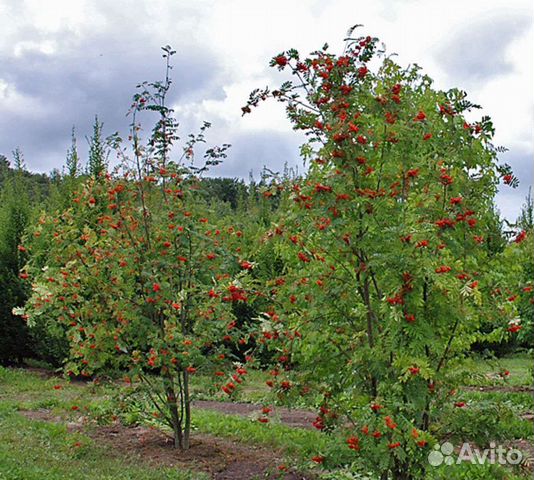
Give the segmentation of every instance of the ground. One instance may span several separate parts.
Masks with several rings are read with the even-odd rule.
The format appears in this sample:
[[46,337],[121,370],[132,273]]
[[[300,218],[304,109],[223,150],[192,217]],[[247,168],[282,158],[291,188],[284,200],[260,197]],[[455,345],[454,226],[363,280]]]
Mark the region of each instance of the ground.
[[[195,401],[193,423],[194,429],[191,449],[185,453],[174,449],[168,435],[150,423],[127,422],[127,417],[116,415],[112,397],[113,384],[97,386],[89,382],[68,382],[47,369],[0,369],[0,480],[23,480],[98,479],[241,480],[273,478],[304,479],[327,478],[320,466],[310,460],[317,453],[341,451],[350,454],[343,441],[321,434],[311,426],[316,415],[310,407],[292,410],[275,406],[269,424],[262,424],[257,421],[266,392],[263,372],[252,373],[250,384],[239,393],[238,401],[230,402],[224,397],[209,391],[200,377],[195,381],[195,395],[200,399]],[[489,399],[509,406],[514,416],[511,423],[502,426],[507,443],[522,449],[528,456],[533,457],[532,434],[533,403],[528,360],[513,358],[504,365],[511,372],[510,379],[502,380],[493,372],[499,371],[492,362],[478,364],[473,377],[457,395],[468,402],[474,412]],[[525,474],[518,470],[498,475],[493,473],[481,478],[523,479]],[[330,478],[344,478],[341,469]],[[475,430],[476,418],[465,435]],[[491,434],[500,434],[499,426]]]
[[[265,478],[276,470],[283,462],[281,453],[264,447],[247,446],[231,440],[197,432],[192,439],[190,450],[180,451],[173,448],[172,439],[158,429],[139,426],[127,427],[118,422],[108,426],[96,426],[84,425],[83,417],[79,417],[80,421],[67,423],[67,430],[71,433],[75,432],[84,433],[99,445],[103,445],[113,451],[120,445],[120,455],[126,455],[132,459],[139,459],[155,467],[177,467],[206,473],[215,480],[246,480],[256,477]],[[28,419],[49,422],[62,422],[61,417],[54,416],[50,410],[42,409],[31,411],[22,411],[21,414]],[[299,474],[288,472],[285,479],[312,479],[311,475]],[[278,478],[278,472],[274,475]]]

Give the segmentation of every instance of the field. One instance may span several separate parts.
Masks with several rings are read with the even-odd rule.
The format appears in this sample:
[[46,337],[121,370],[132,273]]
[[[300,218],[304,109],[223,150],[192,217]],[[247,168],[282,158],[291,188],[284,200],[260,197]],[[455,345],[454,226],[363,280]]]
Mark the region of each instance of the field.
[[343,52],[333,53],[328,44],[304,57],[294,48],[276,53],[268,62],[279,84],[252,89],[239,105],[243,123],[265,102],[281,103],[294,130],[303,134],[300,155],[305,171],[287,166],[279,173],[266,164],[259,180],[217,176],[216,167],[230,155],[230,143],[211,144],[207,119],[188,134],[181,131],[183,110],[174,104],[172,73],[178,51],[167,45],[162,48],[163,80],[138,83],[127,112],[131,122],[127,134],[104,135],[104,123],[95,116],[86,160],[79,155],[74,129],[64,167],[43,175],[27,171],[20,149],[13,151],[14,166],[0,154],[0,480],[100,479],[327,480],[525,480],[533,471],[534,201],[529,193],[515,221],[501,217],[495,197],[504,189],[519,187],[519,180],[500,156],[507,148],[494,146],[495,127],[489,116],[472,117],[478,108],[462,89],[439,90],[417,64],[399,65],[376,37],[361,34],[357,24],[346,33]]
[[[185,453],[173,449],[166,433],[157,429],[149,422],[140,422],[133,411],[119,413],[117,393],[125,386],[119,381],[110,381],[96,386],[93,382],[67,381],[44,368],[29,367],[25,369],[0,369],[0,479],[12,480],[99,479],[193,479],[308,478],[353,478],[343,473],[348,464],[357,460],[340,438],[322,433],[311,427],[314,417],[311,404],[295,411],[275,406],[271,421],[267,425],[257,421],[262,402],[268,391],[264,383],[266,373],[255,371],[233,404],[210,391],[203,377],[196,377],[194,384],[194,397],[197,403],[194,411],[192,448]],[[473,441],[483,443],[488,437],[524,449],[526,454],[532,456],[533,431],[532,426],[533,401],[531,387],[531,366],[528,356],[515,356],[498,361],[500,367],[511,371],[507,382],[494,376],[496,361],[471,360],[467,363],[472,373],[471,382],[457,394],[468,406],[461,414],[450,417],[450,425],[441,425],[445,438],[451,432]],[[528,478],[526,470],[462,465],[455,478],[492,478],[513,479]],[[319,452],[330,454],[337,465],[328,475],[311,458]],[[442,470],[436,467],[433,478],[441,478]],[[490,404],[493,410],[485,413],[484,406]],[[492,415],[502,415],[490,421]]]

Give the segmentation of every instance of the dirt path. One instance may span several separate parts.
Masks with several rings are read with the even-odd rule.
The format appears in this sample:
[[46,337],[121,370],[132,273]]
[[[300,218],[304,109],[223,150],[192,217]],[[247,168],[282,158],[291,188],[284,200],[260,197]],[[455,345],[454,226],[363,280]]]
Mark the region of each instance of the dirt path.
[[[191,448],[185,452],[174,448],[170,437],[157,429],[140,426],[128,427],[118,423],[108,426],[100,426],[90,423],[86,417],[80,416],[77,421],[67,423],[67,427],[70,432],[80,432],[87,435],[100,445],[109,446],[112,454],[122,457],[127,456],[138,462],[145,462],[154,466],[179,467],[208,473],[213,480],[247,480],[256,479],[313,480],[317,477],[310,474],[296,472],[289,469],[279,469],[283,464],[283,452],[265,447],[255,446],[205,434],[194,433],[191,440]],[[42,409],[34,411],[20,411],[21,414],[30,419],[60,423],[64,421],[61,417],[53,415],[50,410]]]
[[[242,402],[233,402],[202,400],[193,401],[193,407],[216,411],[226,414],[252,417],[260,414],[262,406],[261,405]],[[291,427],[306,428],[313,428],[312,422],[316,419],[317,414],[308,410],[300,409],[292,409],[281,407],[272,407],[273,410],[270,416],[279,419],[281,423]],[[61,373],[42,368],[32,367],[25,367],[26,371],[36,374],[46,379],[54,377],[62,377]],[[88,383],[80,380],[79,383]],[[79,380],[71,380],[71,382],[76,382]]]
[[[248,480],[256,478],[268,479],[311,480],[315,476],[291,471],[284,472],[277,469],[283,464],[283,452],[265,447],[255,446],[205,434],[194,433],[190,449],[184,452],[174,449],[168,436],[156,429],[139,426],[135,427],[126,427],[120,424],[104,427],[86,423],[86,417],[80,417],[77,422],[67,424],[68,430],[84,432],[99,443],[109,445],[111,451],[118,455],[129,455],[143,462],[171,467],[174,466],[207,472],[213,480]],[[233,402],[198,400],[192,403],[194,408],[210,410],[230,415],[254,418],[261,414],[262,405],[239,402]],[[313,428],[312,423],[318,414],[307,410],[274,407],[270,415],[285,425],[296,428]],[[463,386],[463,391],[493,392],[532,392],[532,388],[516,386]],[[24,415],[35,420],[59,422],[65,421],[61,417],[53,416],[49,410],[20,412]],[[532,469],[533,446],[523,440],[516,440],[513,446],[522,450],[529,459],[526,464]],[[28,369],[36,373],[48,377],[57,375],[41,369]],[[532,420],[531,414],[526,414],[525,420]]]
[[[196,433],[192,436],[190,449],[186,451],[181,451],[174,448],[171,439],[159,430],[142,427],[127,427],[117,424],[112,426],[90,429],[86,433],[100,443],[108,444],[114,448],[120,445],[121,454],[127,453],[159,466],[163,465],[171,467],[176,466],[206,472],[215,480],[249,480],[255,478],[274,479],[280,477],[278,468],[283,462],[281,452],[261,447],[250,446],[229,440],[209,435]],[[288,480],[312,480],[311,476],[288,471],[284,478]]]

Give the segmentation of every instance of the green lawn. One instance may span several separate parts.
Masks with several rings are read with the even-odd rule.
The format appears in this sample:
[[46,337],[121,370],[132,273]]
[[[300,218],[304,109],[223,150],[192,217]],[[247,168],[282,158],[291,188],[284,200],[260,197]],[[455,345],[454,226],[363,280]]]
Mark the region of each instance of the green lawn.
[[[18,370],[4,369],[0,367],[0,480],[91,480],[95,479],[108,480],[198,480],[209,478],[197,472],[165,468],[156,468],[147,464],[138,458],[119,456],[118,451],[112,451],[96,444],[88,436],[78,433],[69,433],[65,423],[59,423],[31,420],[20,414],[21,410],[50,409],[53,413],[67,420],[77,414],[71,409],[74,405],[83,411],[96,411],[109,401],[109,392],[105,389],[93,389],[82,384],[71,383],[55,378],[45,380],[34,374]],[[62,386],[57,391],[53,386]]]
[[207,477],[197,472],[193,473],[176,469],[152,467],[133,457],[123,458],[96,444],[86,435],[69,433],[65,425],[27,419],[13,410],[3,409],[0,415],[0,480],[78,480],[82,479],[137,480],[199,480]]
[[[117,454],[98,446],[86,435],[69,433],[64,424],[33,420],[24,417],[20,412],[47,409],[51,415],[67,421],[73,420],[82,413],[102,423],[108,423],[111,416],[117,412],[113,394],[117,388],[112,385],[97,386],[76,382],[69,382],[60,378],[44,379],[38,375],[22,370],[0,368],[0,479],[90,479],[199,479],[206,478],[200,474],[167,469],[155,471],[137,459],[129,459],[132,465],[124,469],[124,461]],[[255,443],[270,448],[283,450],[292,464],[305,468],[315,466],[309,459],[317,453],[339,450],[341,440],[322,435],[316,430],[290,428],[274,421],[268,425],[263,425],[251,418],[244,418],[196,408],[193,419],[193,430],[241,441],[246,444]],[[205,383],[202,379],[197,384],[197,391]],[[207,394],[199,397],[215,398]],[[244,397],[250,400],[259,396]],[[261,372],[256,376],[264,376]]]
[[474,357],[467,359],[464,364],[466,369],[470,372],[470,376],[465,383],[466,385],[481,386],[504,386],[512,387],[523,386],[532,387],[533,383],[533,358],[532,354],[522,353],[493,359]]
[[[70,433],[65,426],[68,421],[73,421],[82,414],[97,422],[109,423],[112,416],[118,413],[116,394],[118,385],[112,383],[96,386],[90,383],[71,382],[55,377],[47,379],[25,370],[0,368],[0,480],[105,479],[195,479],[199,480],[209,478],[203,474],[175,468],[155,468],[137,456],[124,457],[119,448],[115,450],[98,445],[87,435],[80,433]],[[332,473],[322,475],[323,479],[362,479],[367,477],[346,475],[343,469],[358,466],[358,457],[345,446],[345,439],[339,436],[323,434],[316,430],[292,428],[273,421],[268,424],[260,424],[255,419],[222,414],[218,412],[196,409],[193,414],[193,427],[194,431],[237,440],[247,445],[254,444],[284,452],[288,463],[304,470],[316,467],[310,458],[318,454],[326,456],[325,466],[334,469]],[[461,391],[462,398],[471,404],[469,409],[451,409],[450,424],[442,426],[445,434],[448,428],[459,429],[465,436],[489,434],[499,438],[532,438],[532,423],[521,419],[521,415],[532,410],[532,396],[524,392],[498,392]],[[522,478],[501,467],[462,465],[444,469],[436,468],[428,473],[427,479],[463,478],[467,480],[486,479],[516,480]],[[251,372],[248,385],[240,394],[240,401],[261,401],[267,393],[264,384],[266,376],[263,372]],[[520,378],[528,379],[528,362],[523,358],[506,359],[506,366]],[[194,390],[199,397],[225,399],[210,389],[208,380],[199,376],[195,380]],[[20,412],[45,409],[58,419],[56,423],[28,419]],[[505,416],[490,425],[489,408],[497,408],[497,413]],[[128,423],[140,420],[130,411],[120,417]],[[493,366],[486,364],[477,366],[477,372],[488,372]]]
[[[249,369],[244,383],[233,395],[235,401],[251,403],[261,403],[269,397],[270,389],[265,383],[270,377],[267,372]],[[196,399],[205,400],[215,400],[228,401],[227,394],[222,393],[220,389],[213,389],[213,379],[200,374],[191,377],[191,391]]]

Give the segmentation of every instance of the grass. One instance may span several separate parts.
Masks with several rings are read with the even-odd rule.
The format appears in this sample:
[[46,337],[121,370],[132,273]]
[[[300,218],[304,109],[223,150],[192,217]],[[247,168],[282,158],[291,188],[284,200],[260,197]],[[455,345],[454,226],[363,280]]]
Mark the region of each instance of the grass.
[[[118,450],[105,449],[81,433],[69,433],[64,423],[43,422],[29,419],[20,414],[21,410],[47,409],[62,422],[73,420],[82,413],[94,419],[105,421],[118,411],[115,396],[117,388],[114,384],[96,386],[90,383],[71,382],[55,377],[47,379],[25,370],[0,368],[0,480],[111,479],[171,479],[184,480],[209,478],[202,474],[176,469],[155,469],[140,458],[119,456]],[[200,432],[279,450],[290,459],[288,463],[305,469],[313,466],[312,455],[324,455],[327,459],[324,466],[334,470],[324,479],[365,478],[345,475],[342,469],[356,460],[353,452],[347,449],[343,438],[335,435],[326,435],[316,430],[292,428],[279,423],[274,419],[266,425],[252,419],[206,410],[195,409],[193,413],[193,430]],[[486,404],[504,405],[507,421],[494,423],[489,434],[497,437],[505,430],[504,438],[532,438],[532,423],[520,419],[520,415],[532,410],[534,401],[529,393],[492,391],[462,391],[461,395],[473,408],[465,411],[456,409],[449,415],[452,430],[460,429],[464,435],[484,435],[476,429],[488,427],[489,420],[483,418]],[[460,465],[449,471],[449,477],[470,479],[485,478],[519,479],[500,467]],[[268,392],[265,382],[266,374],[262,372],[249,372],[247,387],[240,390],[237,401],[261,402],[266,399]],[[196,375],[193,389],[197,398],[227,400],[211,389],[209,379]],[[529,377],[529,366],[524,357],[505,359],[507,368],[523,382]],[[492,371],[492,364],[476,365],[476,372],[484,374]],[[433,469],[428,478],[444,478],[448,475],[440,469]],[[482,412],[474,418],[469,417],[469,410]]]
[[[533,383],[533,359],[532,354],[522,353],[498,358],[491,358],[471,357],[465,361],[464,366],[470,373],[470,377],[465,383],[472,386],[489,386],[532,387]],[[505,372],[509,372],[509,375],[504,375]]]
[[[234,400],[238,402],[253,403],[261,403],[269,396],[270,390],[265,382],[270,378],[267,372],[249,369],[246,379],[242,386],[234,393]],[[198,374],[191,377],[191,392],[195,399],[205,400],[228,401],[227,395],[221,393],[220,389],[213,389],[213,378]]]
[[167,468],[157,468],[149,466],[134,458],[122,458],[97,445],[88,436],[68,432],[66,425],[30,420],[15,412],[3,410],[0,414],[0,480],[88,480],[93,479],[134,480],[194,480],[208,477],[201,474]]
[[461,391],[460,398],[465,401],[473,403],[478,403],[483,401],[487,401],[495,403],[507,403],[516,410],[518,414],[522,414],[534,411],[534,398],[531,393],[523,392],[509,392],[475,391]]
[[350,461],[353,457],[347,449],[343,448],[343,441],[335,437],[322,434],[317,430],[298,428],[294,428],[277,423],[262,424],[255,420],[239,417],[235,415],[227,415],[212,411],[196,409],[193,414],[193,426],[200,431],[218,436],[225,437],[247,443],[255,443],[282,450],[289,456],[298,458],[303,463],[310,462],[311,457],[318,454],[327,455],[337,450],[347,450],[347,455],[336,454],[338,460]]
[[[140,459],[132,456],[125,457],[96,444],[88,436],[78,433],[69,433],[65,424],[31,420],[20,414],[19,410],[35,410],[45,408],[67,420],[71,416],[76,415],[71,409],[74,405],[85,411],[95,410],[109,399],[109,391],[105,388],[94,389],[86,385],[75,383],[69,383],[57,378],[45,380],[34,374],[18,370],[4,369],[0,367],[0,480],[180,480],[200,480],[210,478],[202,473],[170,468],[158,468],[148,465]],[[62,386],[58,391],[54,386]]]
[[[465,386],[478,387],[533,387],[533,373],[532,369],[533,359],[527,352],[499,358],[484,358],[480,356],[475,356],[465,359],[463,366],[468,373],[464,382]],[[260,404],[267,401],[271,404],[270,391],[265,382],[270,378],[267,372],[250,370],[245,382],[234,394],[234,401]],[[227,397],[217,389],[212,389],[213,382],[211,378],[201,375],[195,375],[192,379],[191,391],[197,399],[223,401],[227,401]],[[532,396],[524,392],[488,392],[481,392],[481,395],[488,395],[487,399],[498,398],[521,402],[531,410],[533,407]],[[303,403],[298,407],[314,409],[315,397],[308,398],[304,397],[299,400]],[[465,398],[481,399],[475,395],[479,392],[465,392]],[[506,371],[510,372],[508,376],[501,376]],[[531,400],[525,400],[526,396]]]

